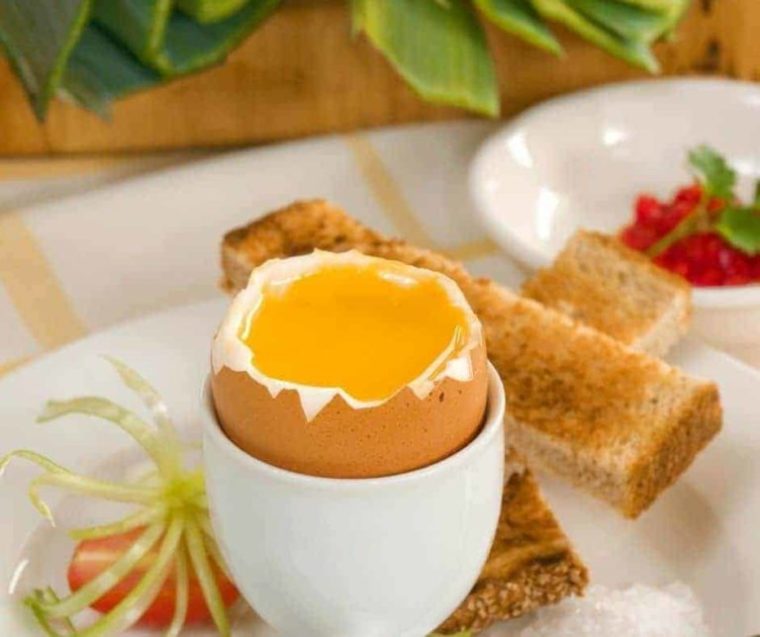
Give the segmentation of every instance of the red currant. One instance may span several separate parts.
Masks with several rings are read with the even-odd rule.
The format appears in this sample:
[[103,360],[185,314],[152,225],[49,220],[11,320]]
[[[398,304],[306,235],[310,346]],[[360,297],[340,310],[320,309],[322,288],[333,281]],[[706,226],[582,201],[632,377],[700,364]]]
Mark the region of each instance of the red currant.
[[696,183],[689,186],[681,188],[677,193],[674,199],[674,203],[686,203],[694,206],[698,204],[702,197],[702,189],[700,184]]
[[751,276],[754,281],[760,282],[760,253],[751,258],[753,259],[751,261],[752,272]]
[[662,216],[663,210],[659,201],[654,197],[647,195],[642,195],[638,197],[636,204],[636,224],[647,226],[653,226],[657,224]]
[[623,230],[621,234],[621,239],[625,244],[634,249],[640,251],[645,251],[656,242],[658,235],[653,229],[647,227],[636,225],[631,225]]
[[694,204],[687,202],[681,202],[667,206],[658,226],[658,230],[660,237],[665,235],[675,228],[680,222],[692,212],[694,208]]
[[[755,281],[760,283],[760,255],[750,256],[728,244],[721,236],[714,232],[700,232],[686,237],[676,242],[654,259],[655,263],[685,278],[695,285],[704,286],[741,285]],[[620,240],[630,247],[639,251],[645,251],[677,227],[702,202],[704,193],[700,184],[696,183],[679,189],[670,202],[661,202],[651,195],[641,194],[636,201],[634,222],[620,232]],[[707,210],[713,218],[725,207],[726,201],[713,197],[707,203]]]

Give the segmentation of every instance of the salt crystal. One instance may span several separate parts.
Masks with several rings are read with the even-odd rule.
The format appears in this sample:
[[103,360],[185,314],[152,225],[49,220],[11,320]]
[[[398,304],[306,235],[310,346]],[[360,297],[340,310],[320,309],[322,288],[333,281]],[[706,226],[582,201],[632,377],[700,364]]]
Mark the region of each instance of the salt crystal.
[[533,621],[519,633],[519,637],[707,637],[711,634],[704,621],[700,605],[690,588],[679,582],[660,588],[636,585],[624,590],[612,590],[599,586],[591,587],[584,598],[572,598],[554,607],[548,607],[538,611]]

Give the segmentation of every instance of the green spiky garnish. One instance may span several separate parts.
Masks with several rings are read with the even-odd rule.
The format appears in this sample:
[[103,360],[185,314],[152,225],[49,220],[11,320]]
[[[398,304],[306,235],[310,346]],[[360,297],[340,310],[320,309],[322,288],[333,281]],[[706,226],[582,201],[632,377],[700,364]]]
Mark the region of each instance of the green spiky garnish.
[[[203,476],[199,469],[185,467],[182,445],[163,401],[155,389],[135,371],[117,360],[108,358],[126,386],[139,396],[151,413],[153,424],[149,423],[127,409],[104,398],[86,397],[48,403],[38,421],[44,423],[73,414],[99,417],[119,427],[136,441],[151,461],[151,470],[137,479],[120,482],[105,481],[76,473],[33,451],[19,449],[0,459],[0,474],[14,458],[30,461],[42,469],[44,473],[30,482],[29,496],[36,509],[53,524],[53,513],[40,494],[41,487],[57,487],[73,494],[133,505],[138,509],[126,517],[112,523],[69,531],[70,536],[77,541],[99,540],[132,532],[137,534],[134,542],[106,568],[68,596],[62,598],[50,587],[35,590],[24,600],[45,632],[52,637],[107,637],[117,635],[140,620],[171,577],[174,582],[174,612],[164,634],[168,637],[179,635],[187,620],[189,584],[195,577],[219,635],[230,636],[230,625],[217,578],[226,569],[212,534]],[[130,575],[150,553],[152,559],[135,585],[118,603],[88,626],[77,629],[74,619]]]

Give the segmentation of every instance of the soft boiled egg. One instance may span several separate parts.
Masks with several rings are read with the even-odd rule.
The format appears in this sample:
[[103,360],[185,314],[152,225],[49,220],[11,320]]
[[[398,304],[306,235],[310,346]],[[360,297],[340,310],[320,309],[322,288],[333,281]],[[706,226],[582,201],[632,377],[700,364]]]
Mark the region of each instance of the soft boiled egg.
[[339,478],[363,478],[398,474],[435,463],[467,445],[478,433],[484,416],[487,393],[487,361],[481,325],[457,285],[443,274],[350,251],[338,254],[318,251],[307,255],[269,261],[253,271],[247,287],[235,297],[213,341],[211,390],[219,422],[227,436],[240,448],[261,461],[298,473]]

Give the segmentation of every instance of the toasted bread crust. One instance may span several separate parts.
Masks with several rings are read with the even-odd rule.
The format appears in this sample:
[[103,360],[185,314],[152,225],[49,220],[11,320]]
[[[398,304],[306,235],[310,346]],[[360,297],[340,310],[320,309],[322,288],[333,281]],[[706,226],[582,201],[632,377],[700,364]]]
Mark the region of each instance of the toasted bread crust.
[[[716,384],[694,379],[658,360],[628,348],[612,338],[528,299],[518,299],[492,282],[481,281],[466,295],[485,327],[488,355],[502,377],[508,398],[507,416],[513,444],[532,463],[560,476],[615,506],[627,517],[636,518],[691,464],[697,454],[719,431],[723,420]],[[665,405],[664,396],[674,404]]]
[[539,271],[523,285],[522,294],[574,318],[622,342],[657,356],[663,356],[688,330],[691,314],[691,288],[685,280],[655,265],[645,256],[627,247],[613,237],[595,232],[579,231],[569,241],[552,265]]
[[661,491],[674,483],[690,465],[694,457],[703,450],[720,430],[722,423],[722,412],[718,388],[714,383],[702,383],[691,392],[689,399],[683,402],[676,416],[670,420],[670,426],[660,431],[659,438],[653,438],[630,471],[630,483],[625,490],[626,496],[620,505],[621,511],[628,517],[636,517],[641,511],[645,510]]
[[361,250],[367,245],[378,240],[380,236],[361,225],[338,208],[323,200],[309,200],[295,203],[248,226],[235,229],[226,234],[222,243],[222,261],[223,277],[221,285],[228,292],[244,286],[253,267],[269,259],[308,253],[316,249],[339,252],[354,248]]
[[588,571],[576,555],[540,493],[537,483],[529,471],[525,470],[512,475],[505,486],[501,514],[491,553],[474,589],[459,607],[438,630],[443,633],[454,633],[464,630],[480,631],[495,621],[510,619],[551,603],[555,603],[570,595],[581,595],[588,582]]

